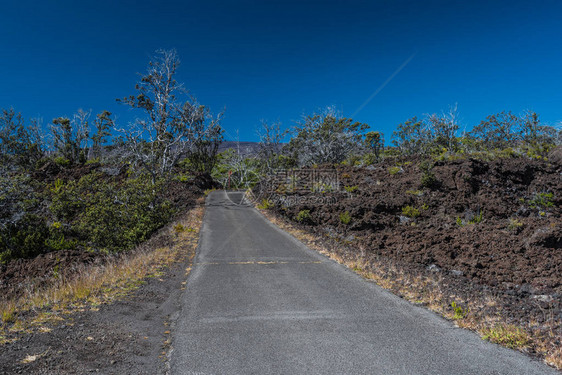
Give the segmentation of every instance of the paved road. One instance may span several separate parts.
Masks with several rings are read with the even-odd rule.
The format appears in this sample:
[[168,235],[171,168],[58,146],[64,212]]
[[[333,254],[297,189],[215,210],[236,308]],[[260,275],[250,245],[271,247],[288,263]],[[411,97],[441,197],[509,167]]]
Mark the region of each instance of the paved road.
[[251,207],[240,205],[241,193],[219,191],[209,194],[198,253],[182,300],[183,310],[174,327],[171,374],[448,374],[560,374],[554,370],[521,354],[483,341],[475,334],[455,327],[451,323],[420,307],[416,307],[368,282],[345,268],[307,248],[289,235],[273,226]]

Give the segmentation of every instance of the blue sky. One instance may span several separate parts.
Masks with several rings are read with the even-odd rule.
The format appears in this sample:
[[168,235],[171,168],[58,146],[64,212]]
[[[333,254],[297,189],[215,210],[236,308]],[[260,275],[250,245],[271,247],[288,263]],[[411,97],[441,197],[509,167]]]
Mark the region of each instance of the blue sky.
[[[411,117],[446,110],[450,104],[458,103],[462,126],[469,129],[490,114],[505,110],[520,113],[527,109],[536,110],[546,124],[555,124],[562,119],[562,2],[556,1],[278,1],[104,1],[3,1],[0,14],[0,108],[13,108],[27,117],[42,117],[45,124],[59,116],[71,116],[79,107],[97,113],[106,109],[112,111],[123,126],[136,115],[114,100],[134,93],[134,86],[156,48],[176,48],[182,61],[178,76],[194,96],[215,111],[226,110],[223,124],[229,139],[235,138],[238,129],[240,140],[256,140],[255,130],[261,119],[281,121],[286,128],[303,115],[329,105],[334,106],[344,114],[385,133],[387,141],[396,125]],[[369,102],[365,103],[410,57],[409,62]]]

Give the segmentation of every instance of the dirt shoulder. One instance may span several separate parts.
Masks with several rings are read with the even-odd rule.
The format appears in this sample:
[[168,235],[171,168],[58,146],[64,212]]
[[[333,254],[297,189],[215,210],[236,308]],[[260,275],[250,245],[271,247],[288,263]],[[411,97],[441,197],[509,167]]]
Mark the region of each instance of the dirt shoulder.
[[[199,229],[203,214],[203,206],[192,209],[185,215],[163,229],[143,246],[145,252],[170,250],[165,257],[154,258],[161,263],[140,280],[135,280],[133,274],[127,287],[112,295],[110,291],[111,285],[106,286],[106,297],[89,295],[86,299],[72,302],[61,309],[52,307],[22,315],[16,323],[4,328],[4,344],[0,346],[0,373],[29,374],[81,374],[85,373],[122,374],[154,374],[165,373],[169,345],[170,325],[179,313],[179,303],[196,249]],[[131,253],[130,258],[139,255]]]

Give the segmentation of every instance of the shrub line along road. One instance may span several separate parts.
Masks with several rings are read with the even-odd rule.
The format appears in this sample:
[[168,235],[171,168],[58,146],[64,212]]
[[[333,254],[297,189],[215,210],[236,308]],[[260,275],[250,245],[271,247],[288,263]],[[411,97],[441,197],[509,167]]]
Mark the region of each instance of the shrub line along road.
[[272,224],[253,208],[243,203],[243,193],[218,191],[209,194],[197,256],[182,301],[182,311],[175,324],[170,364],[171,374],[492,374],[560,374],[553,369],[520,353],[483,341],[474,333],[456,327],[450,322],[423,308],[415,306],[363,279],[346,268],[311,250]]

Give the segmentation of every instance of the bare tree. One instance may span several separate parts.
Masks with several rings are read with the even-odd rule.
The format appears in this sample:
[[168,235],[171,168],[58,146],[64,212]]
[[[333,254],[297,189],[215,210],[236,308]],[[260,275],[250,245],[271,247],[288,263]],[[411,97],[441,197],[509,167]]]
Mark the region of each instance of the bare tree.
[[362,131],[368,128],[368,125],[352,121],[352,119],[343,117],[332,107],[328,107],[320,113],[306,116],[295,126],[294,131],[296,135],[289,143],[288,148],[300,166],[315,164],[330,163],[340,163],[360,148],[362,143]]
[[239,150],[239,146],[236,149],[232,148],[221,153],[221,160],[213,176],[213,177],[226,188],[247,188],[252,187],[261,180],[260,166],[258,160],[254,158],[244,156]]
[[282,150],[282,141],[288,133],[288,130],[281,130],[281,124],[279,121],[271,123],[271,124],[264,120],[261,121],[261,126],[258,130],[259,144],[258,157],[262,164],[262,171],[267,172],[273,170],[279,167],[280,165],[278,157]]
[[555,127],[541,124],[539,116],[536,112],[527,110],[521,118],[521,127],[520,132],[522,141],[529,146],[541,149],[550,144],[556,144],[560,135],[559,131]]
[[137,94],[117,101],[142,110],[146,116],[138,119],[126,129],[118,129],[122,134],[126,144],[129,148],[134,160],[150,174],[154,183],[158,177],[168,176],[174,165],[192,149],[196,141],[205,137],[211,132],[217,133],[222,115],[213,116],[205,106],[199,104],[195,98],[189,95],[182,85],[175,80],[176,72],[180,62],[175,50],[158,50],[155,57],[149,64],[148,69],[136,86]]
[[187,156],[190,161],[193,168],[196,171],[210,174],[217,162],[218,149],[223,140],[223,130],[220,124],[222,113],[213,118],[209,111],[207,118],[211,119],[207,124],[203,121],[200,121],[193,124],[193,137],[191,146],[187,152]]
[[456,103],[454,106],[450,106],[448,112],[443,112],[440,116],[436,114],[429,115],[427,123],[433,139],[433,143],[437,146],[444,147],[451,151],[456,151],[458,145],[457,137],[457,133],[459,129],[458,120],[458,106]]

